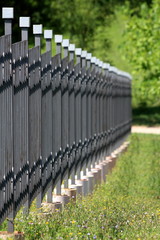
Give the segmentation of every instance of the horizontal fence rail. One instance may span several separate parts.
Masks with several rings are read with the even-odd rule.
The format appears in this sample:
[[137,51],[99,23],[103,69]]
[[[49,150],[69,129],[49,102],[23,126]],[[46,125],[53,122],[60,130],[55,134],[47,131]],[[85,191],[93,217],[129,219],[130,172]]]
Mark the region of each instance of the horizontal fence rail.
[[62,35],[55,35],[56,55],[52,57],[52,30],[44,30],[44,37],[46,40],[46,49],[45,53],[41,54],[41,45],[42,25],[33,25],[33,32],[35,36],[35,47],[28,49],[28,29],[30,25],[30,18],[21,16],[20,21],[21,33],[22,37],[20,42],[12,43],[12,28],[13,8],[3,8],[2,14],[5,24],[5,35],[0,37],[0,151],[0,225],[7,217],[9,221],[7,229],[11,232],[14,230],[12,221],[21,207],[25,206],[26,212],[35,198],[37,198],[37,207],[41,207],[42,200],[47,194],[47,201],[52,203],[52,191],[56,188],[57,194],[61,194],[61,185],[63,181],[66,188],[68,187],[68,179],[70,178],[72,184],[75,184],[75,179],[80,179],[82,170],[84,175],[93,167],[121,145],[130,132],[131,128],[131,79],[130,75],[100,61],[87,52],[77,48],[66,39],[62,40]]

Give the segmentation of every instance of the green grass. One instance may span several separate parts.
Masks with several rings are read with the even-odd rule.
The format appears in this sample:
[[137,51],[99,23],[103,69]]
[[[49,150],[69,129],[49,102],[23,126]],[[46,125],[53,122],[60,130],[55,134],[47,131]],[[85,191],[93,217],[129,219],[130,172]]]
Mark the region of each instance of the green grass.
[[113,239],[140,240],[160,239],[160,155],[160,136],[150,135],[133,134],[131,138],[131,143],[128,150],[119,160],[112,173],[108,175],[107,183],[102,185],[96,189],[93,195],[86,197],[83,201],[79,201],[74,205],[70,203],[62,213],[59,212],[45,216],[43,216],[34,209],[29,216],[18,214],[16,221],[16,230],[25,231],[26,239],[33,240],[65,239],[63,240],[75,239],[79,240],[84,239],[95,239],[102,240]]
[[158,106],[154,107],[141,107],[133,108],[133,124],[136,125],[146,125],[151,126],[160,125],[160,107]]

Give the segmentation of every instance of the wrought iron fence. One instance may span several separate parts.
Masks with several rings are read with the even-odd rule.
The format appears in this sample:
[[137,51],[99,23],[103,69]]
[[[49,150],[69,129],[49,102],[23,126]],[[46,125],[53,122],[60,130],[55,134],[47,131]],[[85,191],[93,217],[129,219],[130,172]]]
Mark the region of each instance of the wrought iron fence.
[[[0,150],[0,224],[7,218],[13,220],[20,207],[24,205],[27,210],[35,198],[37,198],[37,206],[41,206],[43,197],[47,194],[47,201],[52,203],[52,192],[55,187],[57,190],[57,194],[61,194],[61,184],[63,180],[66,188],[68,185],[68,179],[71,178],[72,184],[75,184],[75,178],[80,179],[80,172],[83,171],[83,175],[112,152],[116,148],[121,145],[130,132],[131,126],[131,79],[130,75],[100,61],[87,52],[80,49],[75,49],[74,44],[69,44],[69,39],[62,40],[62,35],[55,35],[56,55],[52,56],[51,44],[52,38],[52,30],[45,30],[44,35],[46,42],[46,52],[41,55],[41,45],[42,25],[33,25],[33,32],[35,36],[35,47],[28,49],[28,29],[30,25],[30,19],[27,17],[20,17],[20,24],[22,37],[20,42],[12,44],[12,28],[13,8],[3,8],[2,14],[5,24],[5,35],[0,37]],[[13,231],[13,224],[9,221],[8,231]]]

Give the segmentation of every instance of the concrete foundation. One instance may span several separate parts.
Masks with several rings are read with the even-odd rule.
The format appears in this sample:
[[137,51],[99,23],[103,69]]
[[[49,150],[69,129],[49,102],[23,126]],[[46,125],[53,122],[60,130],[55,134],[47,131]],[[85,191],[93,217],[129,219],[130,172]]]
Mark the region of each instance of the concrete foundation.
[[91,169],[91,173],[93,174],[94,178],[94,185],[95,187],[98,183],[98,176],[99,174],[97,169],[96,168],[92,168],[94,169]]
[[78,184],[71,184],[69,188],[71,189],[75,189],[76,191],[76,200],[79,199],[83,198],[82,197],[82,189],[83,187],[81,183],[76,183]]
[[42,212],[45,213],[49,213],[50,214],[57,211],[61,211],[62,209],[62,203],[61,202],[57,202],[51,203],[44,202],[43,204],[42,202]]
[[78,186],[79,184],[82,185],[82,196],[86,196],[88,193],[88,180],[85,175],[81,180],[77,180],[76,182]]
[[65,195],[68,195],[71,201],[76,202],[76,188],[67,188],[69,189],[65,189],[63,190]]
[[99,167],[101,170],[101,183],[105,182],[106,180],[106,163],[105,162],[101,162],[99,165]]
[[92,172],[88,172],[87,174],[88,182],[88,193],[92,194],[91,193],[93,192],[94,186],[94,174],[93,176]]
[[6,231],[1,231],[0,234],[0,240],[12,240],[10,239],[15,240],[24,240],[25,239],[24,234],[24,233],[16,231],[13,233],[9,233]]
[[69,203],[70,199],[71,198],[67,195],[53,195],[53,203],[57,203],[58,202],[62,203],[62,208],[67,204]]
[[97,176],[96,180],[96,184],[99,184],[97,185],[101,184],[101,180],[102,170],[100,166],[99,165],[95,165],[97,166],[92,170],[94,171],[90,170],[94,173],[95,169],[97,171],[97,175],[96,178]]

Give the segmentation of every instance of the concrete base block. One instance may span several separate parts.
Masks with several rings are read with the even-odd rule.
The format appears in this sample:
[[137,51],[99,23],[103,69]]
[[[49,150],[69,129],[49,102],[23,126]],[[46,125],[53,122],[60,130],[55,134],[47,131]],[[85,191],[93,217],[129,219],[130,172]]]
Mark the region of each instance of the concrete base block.
[[101,180],[102,171],[101,166],[97,165],[96,165],[95,169],[98,171],[97,178],[97,184],[101,184],[102,183]]
[[77,183],[77,182],[76,180],[76,184],[74,184],[70,185],[71,190],[72,188],[75,189],[76,189],[76,199],[83,197],[82,196],[82,189],[83,187],[81,182]]
[[112,163],[112,169],[113,169],[116,163],[117,158],[118,157],[114,154],[111,155]]
[[62,206],[64,206],[69,203],[70,199],[71,198],[67,195],[53,195],[53,203],[57,203],[58,202],[62,203]]
[[119,157],[121,155],[122,151],[119,147],[118,149],[114,151],[114,155],[117,157]]
[[109,157],[106,158],[106,159],[108,166],[107,175],[110,171],[111,173],[112,167],[112,160],[111,156]]
[[71,201],[76,202],[76,188],[67,188],[69,189],[64,189],[64,194],[69,196]]
[[103,161],[104,165],[104,169],[105,179],[105,182],[107,177],[109,165],[107,160],[105,160],[106,161]]
[[12,240],[10,239],[15,240],[24,240],[25,239],[24,234],[24,233],[16,231],[13,233],[9,233],[6,231],[0,231],[0,240]]
[[80,185],[78,184],[82,185],[82,196],[86,196],[88,193],[88,179],[85,177],[82,178],[84,179],[78,180],[76,182],[78,185]]
[[92,170],[91,168],[91,173],[93,174],[94,178],[94,186],[98,184],[98,176],[99,174],[97,169],[93,168]]
[[101,181],[102,183],[106,181],[106,163],[105,162],[101,162],[99,165],[101,169]]
[[62,203],[60,202],[56,202],[54,203],[55,211],[61,212],[59,211],[62,211]]
[[88,172],[87,176],[88,180],[88,193],[92,193],[94,188],[94,174],[93,176],[92,172]]
[[50,214],[56,211],[61,211],[62,209],[62,203],[61,202],[57,202],[51,203],[44,202],[43,204],[42,202],[42,209],[43,213],[49,213]]

